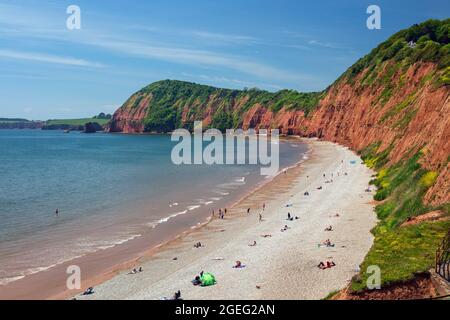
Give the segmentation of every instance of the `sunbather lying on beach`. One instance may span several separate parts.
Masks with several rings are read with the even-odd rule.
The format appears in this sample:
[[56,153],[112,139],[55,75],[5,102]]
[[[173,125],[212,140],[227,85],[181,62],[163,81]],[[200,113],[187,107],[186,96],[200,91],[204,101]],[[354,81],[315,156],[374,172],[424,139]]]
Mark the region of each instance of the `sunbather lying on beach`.
[[235,266],[234,264],[233,268],[243,268],[246,266],[242,264],[241,261],[236,261]]
[[326,226],[325,231],[333,231],[333,229],[331,225],[327,227]]
[[327,240],[323,242],[323,246],[324,245],[328,247],[334,247],[335,245],[331,243],[330,239],[327,239]]
[[90,295],[94,293],[93,287],[89,287],[88,289],[83,292],[83,295]]
[[322,186],[321,186],[316,189],[318,190],[322,190]]
[[286,225],[281,229],[281,233],[282,232],[286,231],[291,228]]
[[261,237],[266,238],[271,237],[271,234],[264,234],[266,235],[261,235]]
[[304,192],[304,196],[309,196],[309,192]]
[[252,247],[257,245],[257,244],[255,240],[254,242],[248,245],[248,246]]
[[201,284],[200,276],[196,276],[191,282],[194,286],[197,286]]
[[199,275],[194,278],[195,279],[190,282],[195,286],[199,285],[203,282],[201,282],[201,278],[203,274],[203,271],[201,271]]
[[319,263],[318,268],[322,269],[322,270],[334,267],[335,266],[337,265],[332,261],[327,261],[326,263],[322,262]]

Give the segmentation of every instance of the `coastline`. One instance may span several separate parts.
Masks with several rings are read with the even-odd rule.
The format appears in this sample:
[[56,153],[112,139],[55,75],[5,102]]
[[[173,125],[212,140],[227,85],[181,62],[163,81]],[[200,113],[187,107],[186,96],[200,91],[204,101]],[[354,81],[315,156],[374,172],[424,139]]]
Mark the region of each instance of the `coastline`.
[[[205,221],[189,229],[184,230],[168,240],[162,242],[150,248],[137,257],[120,264],[117,264],[105,270],[100,274],[82,281],[82,289],[70,291],[66,290],[57,294],[47,297],[48,300],[59,300],[72,298],[78,295],[86,289],[90,287],[102,284],[110,280],[124,272],[127,272],[138,265],[143,263],[152,258],[157,254],[166,250],[170,250],[174,244],[183,240],[183,238],[202,231],[206,227],[212,222],[218,220],[217,213],[215,217],[208,216]],[[269,179],[258,184],[253,188],[247,191],[238,199],[233,202],[227,207],[229,211],[226,219],[233,218],[233,209],[246,199],[252,196],[259,190],[272,183],[274,179],[278,178],[282,175],[284,171],[288,171],[295,168],[299,168],[301,164],[308,160],[312,150],[309,139],[305,139],[298,136],[283,136],[279,138],[288,141],[304,142],[308,149],[296,163],[285,168]]]
[[[82,289],[95,285],[95,293],[90,296],[79,296],[80,291],[55,295],[50,299],[62,299],[72,297],[79,299],[159,299],[170,296],[179,289],[184,299],[321,299],[331,291],[343,288],[353,276],[373,242],[370,230],[376,223],[371,193],[363,192],[373,172],[360,163],[358,156],[346,148],[332,143],[313,140],[304,140],[309,146],[310,158],[286,170],[286,174],[280,174],[245,195],[230,208],[225,220],[210,219],[199,227],[184,232],[176,237],[147,251],[142,257],[116,267],[96,279],[90,279],[82,282]],[[215,273],[218,285],[205,288],[194,287],[189,281],[202,270]],[[317,269],[317,263],[328,259],[335,261],[337,266],[328,270]],[[317,244],[329,238],[336,244],[334,248],[319,248]],[[145,272],[127,276],[127,271],[136,266],[143,266]],[[235,260],[240,260],[248,266],[240,270],[232,269]],[[288,222],[285,217],[288,211],[299,216],[299,220]],[[266,203],[262,222],[257,222],[262,203]],[[327,233],[322,229],[331,223],[336,230]],[[290,278],[288,286],[278,281],[280,274],[283,279]],[[193,244],[199,241],[206,246],[198,249],[193,248]],[[331,173],[335,174],[333,183],[326,184],[325,180],[331,178]],[[292,228],[284,232],[278,230],[286,224]],[[247,245],[256,240],[258,245],[252,248]],[[305,189],[311,193],[310,197],[302,196]],[[262,238],[261,234],[272,234],[271,238]],[[251,207],[251,215],[246,214],[247,207]],[[324,194],[328,197],[329,202],[321,199]],[[322,186],[323,190],[317,190],[315,185]],[[286,203],[292,203],[289,208],[284,207]],[[340,217],[331,217],[338,212]],[[327,173],[326,178],[321,177],[323,173]]]
[[[158,236],[140,237],[106,250],[101,250],[74,258],[55,265],[45,270],[27,275],[27,276],[2,286],[4,290],[0,290],[0,300],[7,299],[66,299],[73,295],[74,291],[66,290],[66,281],[69,276],[66,272],[67,267],[74,265],[80,266],[82,273],[82,286],[94,286],[110,279],[120,272],[131,268],[142,260],[147,259],[170,243],[208,224],[210,220],[210,211],[207,215],[203,215],[192,224],[186,220],[188,216],[184,218],[184,224],[178,223],[180,227],[170,230],[167,230],[173,226],[164,224],[159,226],[162,230]],[[226,203],[220,204],[225,207],[230,208],[272,181],[274,176],[260,181],[249,188],[238,193]],[[296,157],[295,163],[283,169],[287,169],[297,165],[303,161],[308,151],[301,157]],[[286,141],[300,142],[299,137],[281,137]],[[308,146],[304,142],[303,147]]]

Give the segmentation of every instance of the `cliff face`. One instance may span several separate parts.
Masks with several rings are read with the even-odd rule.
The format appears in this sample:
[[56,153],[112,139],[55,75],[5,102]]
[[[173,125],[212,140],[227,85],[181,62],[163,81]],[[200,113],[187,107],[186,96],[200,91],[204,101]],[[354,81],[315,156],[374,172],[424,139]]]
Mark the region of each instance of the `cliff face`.
[[420,152],[421,156],[419,161],[423,168],[437,173],[434,184],[427,190],[424,200],[427,204],[437,205],[450,202],[450,172],[449,168],[450,142],[450,49],[449,40],[450,21],[446,20],[429,22],[401,31],[376,48],[368,55],[361,59],[324,92],[306,94],[287,90],[271,93],[255,89],[244,91],[221,89],[189,83],[168,80],[155,83],[134,94],[114,115],[109,128],[111,132],[139,133],[147,131],[170,131],[178,127],[191,128],[194,120],[202,120],[204,127],[227,128],[277,128],[284,134],[317,137],[347,145],[357,152],[376,145],[375,151],[378,155],[386,151],[386,162],[382,165],[391,166]]
[[449,86],[441,86],[436,88],[428,78],[430,74],[437,72],[436,64],[429,63],[418,63],[409,67],[405,72],[394,74],[389,80],[396,92],[388,101],[383,102],[379,100],[380,93],[385,89],[384,85],[367,86],[362,83],[363,73],[357,76],[353,85],[343,82],[338,83],[330,89],[326,97],[321,101],[318,109],[304,125],[307,129],[305,133],[311,135],[317,135],[324,139],[337,142],[348,146],[354,150],[361,150],[375,143],[380,143],[378,152],[391,148],[388,165],[396,163],[419,151],[423,154],[419,161],[425,169],[439,172],[436,182],[426,193],[425,202],[433,204],[442,204],[450,201],[450,178],[449,169],[450,141],[450,91]]

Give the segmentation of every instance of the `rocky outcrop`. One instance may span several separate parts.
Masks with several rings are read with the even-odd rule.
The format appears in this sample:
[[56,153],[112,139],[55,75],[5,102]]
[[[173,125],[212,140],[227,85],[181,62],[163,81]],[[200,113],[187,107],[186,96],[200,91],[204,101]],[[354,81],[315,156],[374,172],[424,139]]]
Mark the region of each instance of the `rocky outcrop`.
[[85,124],[84,128],[83,133],[95,133],[99,131],[103,131],[103,127],[97,123],[95,122],[89,122]]

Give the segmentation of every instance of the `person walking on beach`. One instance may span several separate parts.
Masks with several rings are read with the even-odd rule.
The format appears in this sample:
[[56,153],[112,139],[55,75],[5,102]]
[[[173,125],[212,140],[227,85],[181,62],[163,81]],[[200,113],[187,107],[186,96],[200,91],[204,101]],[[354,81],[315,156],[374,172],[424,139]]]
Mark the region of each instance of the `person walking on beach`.
[[262,208],[264,212],[265,209],[265,204],[264,202]]
[[262,222],[263,217],[262,219],[262,215],[263,214],[259,213],[259,222]]
[[247,214],[250,214],[250,208],[247,209]]
[[59,215],[59,211],[58,207],[55,211],[55,215],[58,216]]

